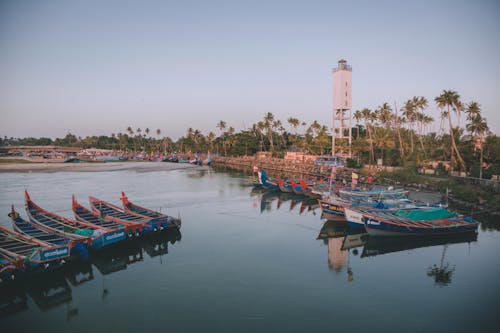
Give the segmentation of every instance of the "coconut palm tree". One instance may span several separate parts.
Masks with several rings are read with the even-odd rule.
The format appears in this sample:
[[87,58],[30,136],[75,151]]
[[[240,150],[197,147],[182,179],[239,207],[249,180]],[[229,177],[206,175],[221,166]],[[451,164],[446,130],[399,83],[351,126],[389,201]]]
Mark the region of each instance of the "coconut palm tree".
[[376,113],[367,108],[365,108],[361,110],[361,112],[362,116],[365,123],[365,127],[367,128],[368,136],[368,141],[370,149],[369,163],[371,167],[371,163],[372,164],[374,160],[373,135],[374,128],[374,124],[377,118]]
[[360,110],[356,110],[353,115],[353,116],[356,121],[357,135],[356,137],[358,138],[359,136],[359,123],[362,118],[363,118],[362,114]]
[[395,101],[395,106],[393,118],[394,125],[395,131],[397,134],[398,139],[399,143],[399,147],[400,157],[403,158],[404,154],[403,142],[401,134],[401,124],[405,125],[404,124],[405,121],[404,118],[399,116],[398,113],[398,109]]
[[287,119],[288,124],[292,127],[293,130],[295,135],[297,135],[297,127],[299,126],[300,122],[298,118],[291,117]]
[[206,137],[208,141],[209,146],[209,150],[212,151],[213,151],[213,141],[215,140],[216,136],[216,134],[214,132],[210,131]]
[[419,141],[421,145],[421,148],[424,152],[424,157],[425,155],[425,151],[423,143],[423,132],[425,119],[426,115],[425,115],[424,111],[428,106],[428,102],[426,98],[422,96],[418,97],[413,97],[413,101],[415,108],[415,113],[414,111],[415,119],[414,119],[417,123],[417,124],[419,135]]
[[441,110],[441,112],[445,112],[448,119],[451,142],[450,157],[451,155],[452,165],[455,157],[456,158],[459,170],[465,170],[465,163],[457,147],[454,134],[454,131],[451,118],[451,111],[455,111],[458,115],[463,109],[463,105],[460,100],[460,96],[457,92],[449,90],[443,90],[443,93],[435,98],[437,105]]
[[264,132],[265,126],[264,122],[260,121],[256,123],[256,129],[258,132],[260,136],[260,151],[263,151],[264,149]]
[[220,133],[220,137],[222,141],[223,147],[225,153],[226,155],[225,139],[223,134],[224,134],[226,127],[226,122],[222,120],[220,120],[218,124],[215,126],[219,129]]
[[481,116],[480,111],[481,111],[480,106],[477,102],[471,102],[468,106],[466,111],[467,115],[467,119],[471,122],[466,125],[466,129],[470,132],[473,137],[474,146],[478,143],[480,151],[480,159],[479,178],[482,179],[483,161],[483,144],[484,136],[489,130],[486,119]]
[[275,119],[273,113],[269,112],[265,114],[264,118],[264,122],[265,128],[267,132],[267,136],[270,144],[270,148],[272,154],[274,150],[273,134],[273,131]]
[[377,117],[381,124],[385,126],[388,130],[391,126],[391,123],[393,119],[392,112],[392,110],[388,103],[383,103],[383,105],[378,107],[375,112]]
[[297,145],[298,141],[298,137],[297,128],[300,124],[300,122],[298,118],[291,117],[286,120],[293,130],[294,134],[294,135],[292,143],[293,145]]
[[415,120],[415,115],[416,107],[415,102],[417,98],[418,97],[413,97],[413,99],[410,99],[406,101],[403,109],[403,115],[405,118],[407,125],[408,123],[410,138],[410,151],[413,152],[414,150],[413,131],[413,127]]

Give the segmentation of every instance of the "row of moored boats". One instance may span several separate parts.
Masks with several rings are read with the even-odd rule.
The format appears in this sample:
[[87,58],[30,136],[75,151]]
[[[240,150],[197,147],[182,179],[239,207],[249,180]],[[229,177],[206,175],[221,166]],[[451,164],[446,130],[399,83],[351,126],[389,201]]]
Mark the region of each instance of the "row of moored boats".
[[268,178],[265,170],[259,170],[257,178],[252,178],[251,183],[254,187],[293,193],[317,198],[322,211],[322,218],[333,221],[347,221],[350,227],[357,228],[364,228],[370,236],[407,236],[460,234],[470,232],[477,232],[478,222],[473,219],[447,209],[446,205],[441,203],[431,204],[413,201],[408,198],[408,191],[404,189],[382,188],[363,189],[348,187],[329,179],[319,179],[297,180],[279,177],[275,179]]
[[46,210],[31,200],[29,194],[25,191],[25,206],[28,219],[23,219],[13,206],[9,215],[11,219],[12,229],[0,226],[0,281],[12,279],[18,274],[56,269],[72,258],[80,257],[86,259],[90,256],[90,251],[99,250],[131,238],[138,238],[148,234],[152,234],[172,229],[179,229],[181,225],[180,219],[138,205],[130,201],[122,191],[121,200],[124,207],[120,207],[94,197],[89,197],[90,209],[82,205],[72,196],[72,208],[75,218],[71,219]]

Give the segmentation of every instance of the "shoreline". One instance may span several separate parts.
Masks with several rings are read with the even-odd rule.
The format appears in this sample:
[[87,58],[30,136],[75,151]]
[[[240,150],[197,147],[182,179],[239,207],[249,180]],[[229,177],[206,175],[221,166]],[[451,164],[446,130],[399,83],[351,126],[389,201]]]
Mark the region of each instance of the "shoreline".
[[0,163],[0,173],[10,173],[53,172],[91,172],[114,171],[130,170],[137,171],[165,171],[183,169],[193,169],[202,170],[207,169],[207,167],[194,165],[187,163],[150,162],[148,161],[143,162],[127,161],[122,162],[87,163],[60,163],[54,162],[32,163]]

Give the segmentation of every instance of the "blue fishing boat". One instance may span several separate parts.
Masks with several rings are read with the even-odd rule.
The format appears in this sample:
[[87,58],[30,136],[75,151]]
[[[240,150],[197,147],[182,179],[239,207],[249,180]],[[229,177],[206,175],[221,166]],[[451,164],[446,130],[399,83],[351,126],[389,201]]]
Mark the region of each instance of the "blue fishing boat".
[[16,269],[29,272],[34,271],[53,269],[60,267],[70,255],[70,250],[68,245],[53,245],[8,229],[4,227],[0,226],[0,252],[4,258],[12,263],[18,264],[22,262],[22,267]]
[[262,186],[263,187],[269,190],[278,190],[279,188],[278,183],[275,181],[269,178],[268,179],[267,173],[264,169],[260,169],[258,172],[258,177],[259,181]]
[[163,229],[162,222],[155,218],[147,217],[136,213],[130,212],[126,212],[121,208],[105,201],[91,196],[89,200],[91,207],[95,214],[96,214],[107,220],[114,221],[130,222],[142,224],[143,232],[155,232],[159,231]]
[[143,226],[141,223],[131,222],[115,219],[108,217],[108,219],[103,218],[100,213],[91,210],[78,203],[74,195],[72,197],[72,209],[76,220],[83,222],[94,224],[94,225],[112,230],[125,230],[129,238],[134,237],[139,237],[142,233]]
[[48,211],[35,204],[31,199],[26,190],[25,194],[26,204],[26,210],[28,214],[30,222],[32,222],[33,226],[40,229],[48,232],[58,234],[70,238],[79,243],[85,244],[92,249],[97,250],[126,239],[126,233],[124,229],[120,230],[112,230],[85,222],[73,220]]
[[[72,253],[72,249],[76,246],[77,242],[73,239],[69,237],[55,233],[50,232],[40,229],[35,225],[31,222],[22,218],[17,211],[16,212],[13,205],[9,214],[8,214],[12,221],[12,225],[14,230],[18,232],[27,236],[32,237],[47,243],[54,245],[64,245],[69,246],[70,250],[70,256]],[[83,249],[77,249],[77,251],[86,251],[84,247]],[[84,252],[83,256],[89,255],[85,252]]]
[[14,280],[17,274],[23,270],[24,264],[23,260],[20,256],[16,256],[5,253],[0,250],[0,283],[5,281]]
[[417,236],[440,235],[458,234],[472,232],[477,232],[479,223],[471,218],[450,211],[444,208],[439,208],[429,207],[428,209],[414,208],[409,209],[387,210],[381,210],[352,208],[357,211],[362,215],[366,230],[370,236]]
[[281,192],[288,193],[293,193],[292,185],[291,184],[287,179],[283,179],[280,177],[278,177],[277,183],[279,188]]
[[179,229],[181,226],[181,218],[175,218],[171,216],[149,209],[138,205],[129,201],[127,197],[123,191],[121,193],[121,200],[123,204],[124,210],[129,213],[133,213],[141,215],[145,217],[154,219],[160,222],[160,229],[169,229],[174,228]]

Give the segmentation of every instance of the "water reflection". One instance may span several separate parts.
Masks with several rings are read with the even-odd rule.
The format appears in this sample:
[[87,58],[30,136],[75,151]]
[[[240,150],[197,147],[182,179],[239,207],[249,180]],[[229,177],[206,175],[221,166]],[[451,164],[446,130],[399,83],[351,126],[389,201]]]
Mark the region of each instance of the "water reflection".
[[443,245],[443,249],[439,264],[430,264],[426,273],[429,277],[433,278],[436,286],[445,286],[451,283],[455,267],[446,262],[445,258],[447,249],[450,244],[469,243],[477,241],[477,234],[473,233],[458,235],[446,236],[412,237],[371,237],[363,230],[349,228],[346,222],[336,221],[327,221],[323,225],[318,235],[317,239],[322,240],[328,248],[328,268],[336,273],[342,272],[346,267],[347,275],[347,281],[352,282],[354,279],[354,274],[350,263],[351,255],[358,256],[361,250],[360,258],[372,257],[392,253],[420,248]]
[[250,192],[250,196],[255,198],[259,201],[254,203],[254,207],[260,207],[261,213],[272,211],[274,205],[272,204],[276,201],[275,209],[286,209],[285,202],[291,202],[288,206],[288,210],[291,211],[300,206],[297,213],[301,214],[311,211],[314,215],[316,214],[315,210],[320,207],[316,199],[300,196],[293,193],[286,193],[278,191],[271,191],[264,189],[254,189]]
[[28,298],[31,298],[39,310],[43,312],[66,304],[66,320],[79,314],[78,308],[72,307],[72,289],[95,279],[93,267],[102,275],[102,300],[108,296],[110,290],[106,287],[105,276],[125,269],[133,264],[144,260],[144,252],[151,258],[168,254],[168,243],[173,244],[181,239],[181,234],[179,230],[170,230],[166,232],[145,237],[141,239],[131,240],[102,251],[93,253],[89,261],[78,260],[67,263],[59,271],[48,272],[27,276],[14,281],[10,281],[0,285],[0,318],[14,314],[28,309]]
[[347,223],[335,221],[327,221],[321,229],[317,239],[322,239],[325,244],[328,248],[328,265],[329,269],[337,273],[341,272],[342,268],[345,266],[347,259],[347,251],[342,249],[343,241],[346,235],[347,227]]
[[27,295],[23,289],[16,285],[9,285],[11,286],[2,285],[0,288],[0,318],[23,311],[28,309],[27,300]]
[[426,247],[442,245],[468,242],[468,243],[477,241],[477,234],[473,233],[468,233],[468,234],[444,236],[413,237],[410,236],[406,237],[392,237],[388,238],[380,237],[370,237],[365,244],[361,257],[367,257],[408,250]]

